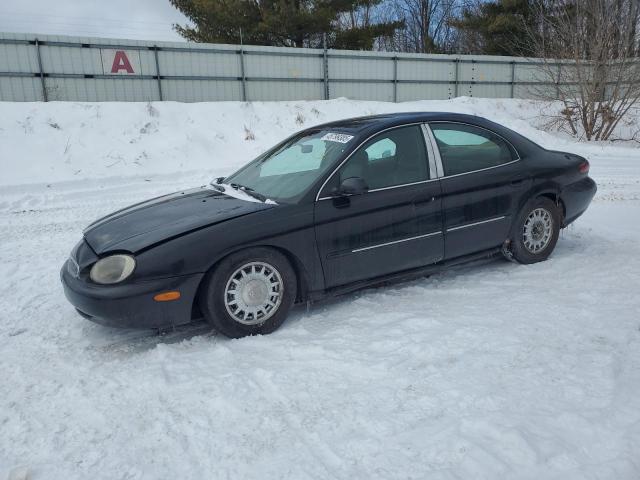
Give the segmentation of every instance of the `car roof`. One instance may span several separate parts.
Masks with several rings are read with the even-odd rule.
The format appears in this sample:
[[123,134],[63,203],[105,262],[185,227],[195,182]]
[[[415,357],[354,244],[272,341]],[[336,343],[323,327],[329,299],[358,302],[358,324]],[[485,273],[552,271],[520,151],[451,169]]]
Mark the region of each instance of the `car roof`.
[[472,115],[447,112],[400,112],[351,118],[335,121],[313,127],[313,129],[333,129],[354,134],[359,134],[367,132],[380,130],[404,124],[433,121],[449,121],[471,123],[471,124],[491,126],[496,125],[482,117]]
[[522,135],[504,126],[480,116],[449,112],[401,112],[358,117],[335,121],[315,126],[305,131],[332,130],[341,133],[347,133],[360,138],[367,137],[389,128],[413,123],[432,122],[436,121],[465,123],[487,129],[505,138],[515,146],[521,156],[541,149],[541,147]]

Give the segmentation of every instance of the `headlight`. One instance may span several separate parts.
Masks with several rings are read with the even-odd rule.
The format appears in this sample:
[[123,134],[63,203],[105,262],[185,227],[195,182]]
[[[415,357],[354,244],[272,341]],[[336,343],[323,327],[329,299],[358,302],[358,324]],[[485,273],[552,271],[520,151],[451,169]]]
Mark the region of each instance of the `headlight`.
[[101,284],[114,284],[122,281],[129,277],[134,271],[136,263],[134,258],[128,255],[116,254],[102,259],[95,263],[91,269],[90,274],[91,281]]

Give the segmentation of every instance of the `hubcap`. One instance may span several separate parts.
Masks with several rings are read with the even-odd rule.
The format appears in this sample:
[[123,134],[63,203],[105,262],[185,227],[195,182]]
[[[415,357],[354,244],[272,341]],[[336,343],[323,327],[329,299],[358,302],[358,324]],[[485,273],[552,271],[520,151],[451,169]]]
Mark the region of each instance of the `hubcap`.
[[553,234],[553,218],[550,212],[543,208],[539,207],[530,212],[525,221],[523,229],[523,242],[526,249],[533,254],[537,254],[547,247]]
[[237,269],[230,277],[226,285],[224,293],[225,306],[227,311],[235,321],[247,325],[255,325],[263,323],[276,313],[281,302],[283,291],[283,282],[280,274],[276,268],[264,262],[250,262]]

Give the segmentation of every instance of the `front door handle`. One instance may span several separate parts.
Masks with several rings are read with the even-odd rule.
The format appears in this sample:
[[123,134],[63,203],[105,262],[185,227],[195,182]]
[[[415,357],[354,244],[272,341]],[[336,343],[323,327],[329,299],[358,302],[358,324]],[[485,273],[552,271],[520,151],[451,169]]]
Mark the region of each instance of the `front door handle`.
[[440,198],[439,196],[431,196],[429,197],[423,197],[414,199],[413,203],[417,205],[422,205],[434,202]]

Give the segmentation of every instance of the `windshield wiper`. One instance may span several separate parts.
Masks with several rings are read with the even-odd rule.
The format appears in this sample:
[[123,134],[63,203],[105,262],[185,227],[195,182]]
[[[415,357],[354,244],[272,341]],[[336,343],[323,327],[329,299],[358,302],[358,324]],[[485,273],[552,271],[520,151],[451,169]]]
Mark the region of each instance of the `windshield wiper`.
[[225,192],[225,187],[221,185],[213,183],[209,184],[215,189],[220,192]]
[[255,191],[253,188],[240,185],[241,184],[231,183],[230,186],[235,189],[238,190],[242,191],[255,198],[263,202],[267,202],[267,197]]

